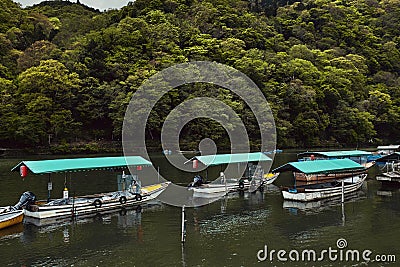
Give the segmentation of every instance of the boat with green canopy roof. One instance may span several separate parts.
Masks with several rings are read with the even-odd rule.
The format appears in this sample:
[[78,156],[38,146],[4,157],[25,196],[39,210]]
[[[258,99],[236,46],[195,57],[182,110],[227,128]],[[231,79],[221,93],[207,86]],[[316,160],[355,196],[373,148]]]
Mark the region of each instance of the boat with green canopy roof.
[[[243,190],[255,191],[259,188],[261,188],[265,185],[271,184],[277,178],[279,174],[265,174],[263,169],[259,163],[267,162],[272,163],[272,159],[263,153],[259,152],[253,152],[251,153],[219,154],[213,155],[196,156],[188,160],[193,163],[193,167],[197,169],[197,165],[201,164],[206,167],[231,164],[238,164],[238,170],[240,164],[246,164],[244,177],[226,177],[224,172],[220,172],[220,176],[215,180],[209,183],[204,182],[201,176],[196,175],[193,182],[189,186],[189,190],[194,190],[194,196],[203,197],[214,197],[215,194],[223,195],[232,192]],[[206,175],[208,177],[208,171]]]
[[[374,161],[368,162],[368,157],[372,155],[372,153],[367,151],[359,150],[345,150],[341,151],[310,151],[304,152],[297,154],[299,162],[305,162],[319,160],[347,159],[349,159],[363,166],[365,168],[359,172],[359,174],[367,172],[369,168],[373,167],[375,163]],[[326,175],[319,175],[318,177],[314,175],[306,175],[298,171],[295,176],[297,181],[310,182],[333,179],[337,178],[338,174],[334,177],[328,174]],[[341,178],[349,177],[349,173],[343,172],[341,175],[340,173]]]
[[[48,196],[47,200],[36,200],[36,196],[31,192],[25,192],[21,197],[20,201],[25,208],[24,212],[26,217],[41,219],[75,217],[85,217],[89,215],[108,212],[130,206],[137,206],[155,198],[165,190],[169,184],[169,182],[160,183],[147,186],[141,187],[141,182],[137,175],[125,174],[129,166],[133,166],[140,170],[144,167],[153,165],[149,161],[139,156],[122,156],[118,157],[102,157],[61,159],[29,161],[23,161],[16,165],[11,171],[19,171],[23,178],[30,173],[41,175],[47,174],[49,179],[48,184]],[[67,173],[87,171],[96,171],[103,170],[122,171],[122,175],[118,175],[118,191],[106,193],[101,193],[76,197],[70,197],[66,185],[66,180],[64,186],[63,197],[54,199],[51,196],[52,186],[51,175],[55,173]]]
[[[285,187],[282,188],[282,195],[285,200],[306,201],[311,201],[347,194],[356,191],[361,187],[367,176],[365,173],[358,173],[366,168],[350,159],[333,159],[331,160],[321,160],[297,162],[290,162],[275,169],[271,172],[279,172],[292,171],[295,176],[297,172],[306,175],[323,176],[330,175],[332,181],[324,181],[320,183],[316,183],[299,186],[296,183],[293,188]],[[346,178],[342,178],[344,173],[348,175]]]

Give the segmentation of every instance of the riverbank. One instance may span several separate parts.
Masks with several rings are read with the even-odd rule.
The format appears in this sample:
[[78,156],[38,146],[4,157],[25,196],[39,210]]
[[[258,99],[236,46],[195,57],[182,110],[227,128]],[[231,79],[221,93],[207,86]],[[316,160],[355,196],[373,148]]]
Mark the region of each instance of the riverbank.
[[[97,141],[65,143],[52,144],[48,146],[17,148],[0,148],[0,157],[16,157],[30,155],[53,155],[82,154],[96,154],[123,153],[123,150],[121,141],[108,141],[101,140]],[[376,151],[376,146],[367,146],[360,148],[336,144],[335,146],[316,146],[304,148],[303,151],[334,150],[359,149],[369,151]],[[146,141],[146,148],[148,152],[158,152],[163,150],[161,146],[158,142]],[[180,144],[181,150],[188,151],[195,151],[198,145],[191,142]],[[298,147],[277,147],[280,149],[285,150],[298,150]],[[252,144],[251,147],[255,152],[261,145]],[[230,147],[229,144],[226,148],[222,147],[220,151],[230,151]]]

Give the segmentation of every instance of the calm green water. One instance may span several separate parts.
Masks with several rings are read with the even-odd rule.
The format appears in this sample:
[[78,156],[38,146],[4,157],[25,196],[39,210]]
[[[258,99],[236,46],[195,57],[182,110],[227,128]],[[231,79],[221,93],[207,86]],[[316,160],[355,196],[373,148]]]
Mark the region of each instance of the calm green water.
[[[0,231],[0,266],[368,266],[400,266],[400,189],[383,188],[374,178],[377,170],[373,170],[363,189],[342,206],[339,202],[316,203],[314,207],[296,207],[289,203],[284,203],[277,186],[269,186],[264,193],[258,192],[254,194],[234,195],[203,207],[187,210],[187,243],[181,247],[180,236],[181,210],[179,208],[158,204],[143,208],[142,213],[129,211],[125,214],[118,213],[72,222],[61,222],[55,225],[37,227],[28,223]],[[368,249],[373,252],[371,259],[377,254],[393,255],[397,256],[397,263],[386,263],[355,261],[330,261],[327,256],[323,262],[279,262],[275,256],[272,262],[268,259],[261,262],[257,259],[257,253],[267,245],[269,250],[314,250],[319,252],[330,247],[337,249],[336,241],[343,237],[347,242],[347,249],[364,250]],[[24,191],[32,191],[40,198],[47,198],[47,176],[28,176],[23,182],[18,173],[11,173],[10,169],[23,159],[0,159],[0,206],[15,204]],[[75,195],[116,190],[116,173],[110,172],[75,173],[73,179],[67,178],[67,183]],[[153,156],[153,164],[160,166],[161,173],[177,183],[186,184],[191,181],[193,175],[179,172],[166,165],[161,156]],[[61,195],[65,177],[61,175],[53,177],[53,193]],[[276,156],[274,167],[296,158],[295,154],[283,153]],[[288,185],[293,181],[288,173],[278,179],[277,185]],[[217,173],[219,169],[210,171]]]

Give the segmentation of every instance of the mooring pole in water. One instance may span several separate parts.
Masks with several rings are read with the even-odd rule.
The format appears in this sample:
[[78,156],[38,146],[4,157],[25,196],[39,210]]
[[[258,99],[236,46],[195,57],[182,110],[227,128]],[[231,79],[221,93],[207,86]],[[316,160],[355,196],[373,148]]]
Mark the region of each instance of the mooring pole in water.
[[51,174],[49,172],[48,179],[48,185],[47,183],[48,195],[47,202],[50,202],[51,194],[51,190],[53,189],[52,186],[51,178]]
[[341,201],[343,204],[345,199],[344,196],[344,180],[341,181],[342,188],[341,186],[342,192],[342,197]]
[[181,230],[181,242],[183,243],[185,242],[186,232],[186,228],[185,211],[185,206],[182,206],[182,213]]
[[342,225],[345,226],[345,209],[343,201],[341,205],[342,205]]

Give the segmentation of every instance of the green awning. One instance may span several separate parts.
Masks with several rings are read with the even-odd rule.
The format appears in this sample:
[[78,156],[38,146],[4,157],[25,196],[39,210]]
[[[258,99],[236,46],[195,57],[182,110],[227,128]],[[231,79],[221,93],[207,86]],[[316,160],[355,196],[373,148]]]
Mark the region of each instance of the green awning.
[[129,156],[125,157],[121,156],[122,157],[106,157],[84,158],[61,159],[49,160],[27,161],[23,161],[14,167],[11,171],[19,171],[22,165],[26,166],[32,173],[36,174],[40,174],[62,172],[72,172],[76,171],[97,170],[104,170],[117,168],[121,168],[129,166],[148,166],[153,165],[149,161],[139,156]]
[[376,162],[381,162],[396,161],[400,161],[400,152],[397,152],[393,153],[389,155],[384,156],[376,160]]
[[211,155],[201,156],[197,156],[192,158],[191,160],[195,160],[196,159],[198,160],[202,163],[207,166],[211,166],[216,165],[233,163],[248,162],[270,161],[272,161],[271,158],[270,158],[263,153],[259,152],[255,152],[253,153],[248,153],[226,154]]
[[298,155],[299,159],[301,157],[308,157],[312,155],[313,155],[317,157],[332,158],[341,158],[358,157],[369,156],[373,154],[370,152],[359,150],[349,150],[347,151],[322,151],[308,152],[310,151],[299,153]]
[[310,161],[294,162],[290,162],[277,168],[272,171],[274,173],[288,171],[305,173],[306,174],[315,174],[343,172],[347,172],[363,170],[366,168],[350,159],[332,159],[330,160],[318,160]]

